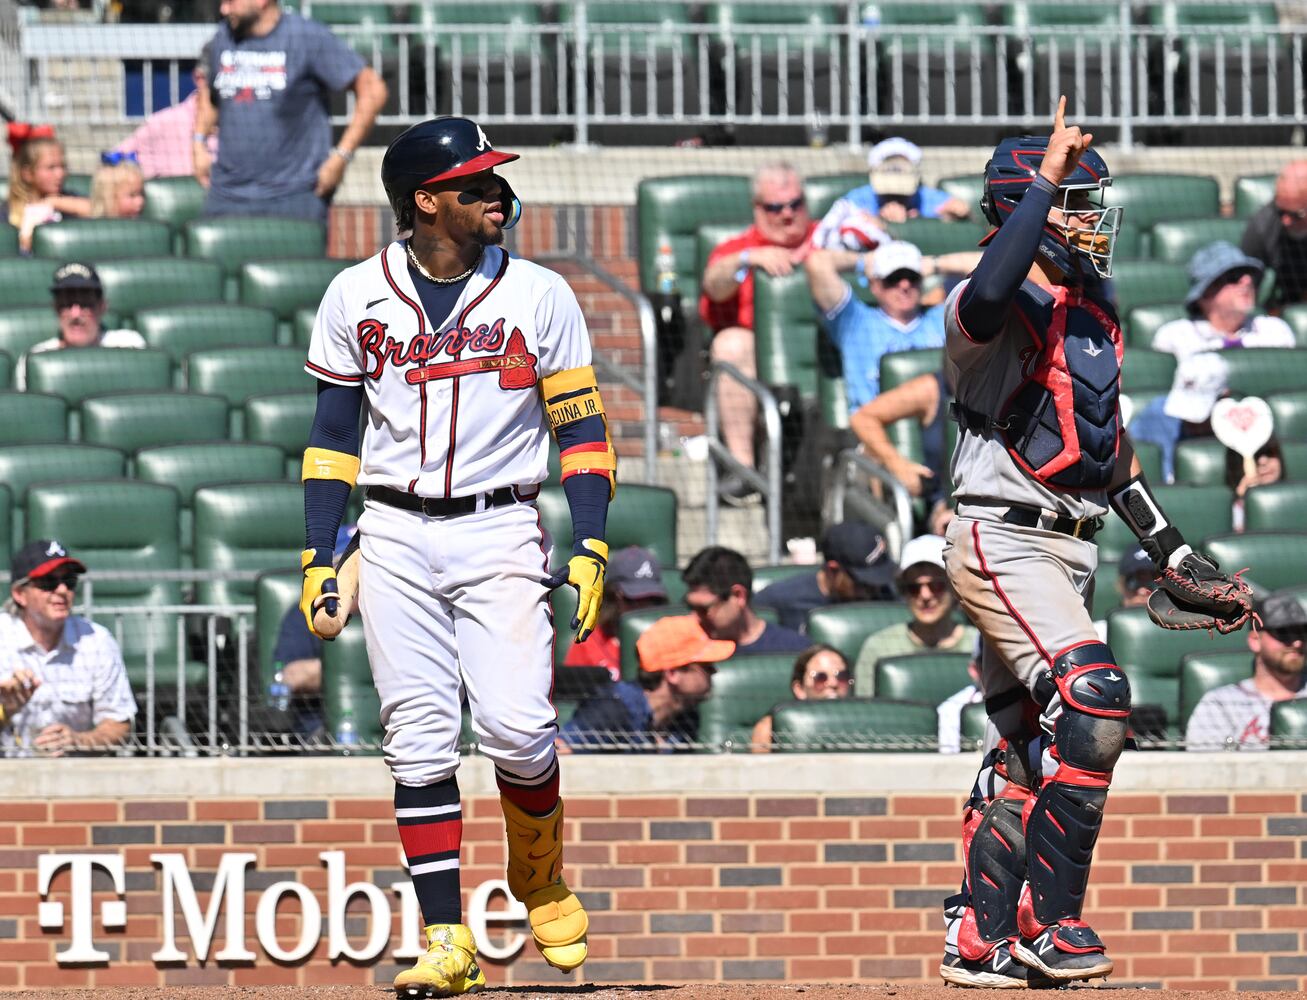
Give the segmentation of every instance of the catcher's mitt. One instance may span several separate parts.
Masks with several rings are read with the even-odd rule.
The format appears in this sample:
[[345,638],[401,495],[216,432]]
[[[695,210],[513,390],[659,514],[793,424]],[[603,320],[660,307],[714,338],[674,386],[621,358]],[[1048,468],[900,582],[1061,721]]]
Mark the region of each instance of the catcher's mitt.
[[1147,606],[1150,617],[1160,627],[1173,630],[1214,629],[1224,635],[1238,630],[1253,617],[1251,588],[1236,574],[1231,577],[1221,573],[1217,564],[1207,556],[1192,551],[1176,565],[1161,574],[1158,588],[1150,595]]

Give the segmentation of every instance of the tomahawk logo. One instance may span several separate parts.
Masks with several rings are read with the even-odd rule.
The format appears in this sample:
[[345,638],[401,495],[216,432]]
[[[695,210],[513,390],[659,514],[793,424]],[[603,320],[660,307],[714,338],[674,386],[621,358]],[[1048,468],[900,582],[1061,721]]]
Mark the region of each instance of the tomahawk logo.
[[490,142],[479,124],[476,127],[478,138],[478,142],[476,147],[478,151],[483,151],[487,149],[492,148]]

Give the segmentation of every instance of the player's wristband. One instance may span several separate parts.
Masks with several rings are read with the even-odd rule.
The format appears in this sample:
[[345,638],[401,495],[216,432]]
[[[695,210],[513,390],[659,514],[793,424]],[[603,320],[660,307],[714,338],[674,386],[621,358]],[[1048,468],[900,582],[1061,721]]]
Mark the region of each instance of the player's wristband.
[[1142,547],[1160,572],[1177,563],[1192,551],[1177,528],[1169,522],[1142,476],[1136,476],[1108,495],[1111,505],[1139,540]]

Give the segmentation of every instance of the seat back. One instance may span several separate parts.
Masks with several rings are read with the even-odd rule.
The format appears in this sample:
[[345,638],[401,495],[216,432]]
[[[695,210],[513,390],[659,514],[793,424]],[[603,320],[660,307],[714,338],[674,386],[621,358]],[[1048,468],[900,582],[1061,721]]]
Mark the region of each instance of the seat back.
[[1227,362],[1229,369],[1229,389],[1234,396],[1250,395],[1267,396],[1274,393],[1302,388],[1303,373],[1307,368],[1307,350],[1295,348],[1260,348],[1255,350],[1224,351],[1221,355]]
[[[1183,733],[1177,723],[1179,716],[1180,680],[1175,674],[1164,676],[1146,673],[1135,673],[1130,676],[1132,706],[1130,720],[1136,736],[1151,739],[1178,739]],[[1164,717],[1159,720],[1154,713],[1148,713],[1143,706],[1151,706],[1162,711]]]
[[[17,229],[7,222],[0,222],[0,257],[13,257],[19,253],[19,233]],[[7,202],[7,191],[3,197]]]
[[77,444],[25,444],[0,447],[0,483],[9,488],[15,515],[9,521],[0,521],[0,533],[6,534],[15,548],[21,547],[29,538],[40,536],[28,535],[25,524],[26,494],[30,486],[52,482],[118,478],[124,476],[125,462],[123,454],[115,449]]
[[380,720],[380,698],[373,683],[371,670],[361,625],[355,623],[348,627],[333,641],[323,644],[322,669],[327,732],[330,737],[348,745],[348,731],[356,742],[379,743],[386,734]]
[[255,601],[256,661],[253,667],[256,690],[266,691],[278,667],[274,654],[281,623],[289,608],[298,608],[302,587],[302,572],[298,570],[267,571],[259,575],[255,584]]
[[633,681],[637,679],[639,672],[637,641],[646,629],[656,621],[664,617],[683,616],[687,614],[685,606],[666,605],[638,609],[626,612],[619,618],[617,631],[620,648],[621,674],[624,680]]
[[948,194],[965,202],[971,209],[974,218],[978,219],[982,218],[979,207],[984,187],[984,178],[982,173],[976,172],[942,178],[938,181],[938,186]]
[[309,258],[299,259],[253,261],[242,265],[238,272],[239,298],[243,304],[272,310],[284,322],[291,323],[298,308],[318,305],[331,281],[343,270],[358,262],[350,259]]
[[967,667],[970,659],[970,653],[916,653],[883,657],[877,661],[875,671],[875,694],[877,698],[889,698],[928,703],[936,706],[972,683]]
[[12,526],[14,519],[14,505],[13,496],[8,486],[0,484],[0,565],[9,565],[13,553],[12,530],[5,530],[7,526]]
[[0,257],[0,302],[8,309],[25,306],[40,306],[51,312],[51,294],[49,290],[53,279],[53,274],[59,263],[55,261],[20,257]]
[[1180,631],[1159,629],[1150,619],[1145,608],[1117,608],[1107,615],[1107,641],[1120,665],[1133,679],[1137,674],[1178,678],[1181,660],[1184,655],[1195,652],[1228,651],[1247,648],[1243,634],[1211,637],[1204,631]]
[[310,392],[315,382],[303,369],[304,353],[300,347],[285,347],[241,348],[217,348],[192,352],[185,361],[186,383],[190,391],[216,394],[226,397],[232,406],[239,407],[252,396],[276,393]]
[[306,257],[324,257],[326,252],[325,227],[316,221],[298,218],[235,216],[193,219],[183,227],[183,242],[186,256],[214,261],[221,267],[225,276],[235,278],[242,264],[255,260],[273,260]]
[[645,292],[656,292],[658,279],[656,260],[660,244],[667,242],[671,248],[681,295],[697,297],[701,276],[698,265],[695,233],[701,225],[713,223],[731,224],[740,232],[749,225],[752,216],[750,180],[745,176],[687,175],[683,176],[646,178],[638,183],[636,199],[640,285]]
[[1300,348],[1307,347],[1307,304],[1298,303],[1285,306],[1281,309],[1280,316],[1290,327],[1294,337],[1295,346]]
[[[910,614],[905,604],[887,601],[844,603],[816,609],[809,613],[807,634],[814,643],[823,643],[839,650],[851,665],[855,663],[866,639],[883,628],[909,620]],[[860,696],[870,696],[873,692],[855,691]]]
[[81,439],[89,444],[106,445],[127,452],[158,445],[221,440],[227,436],[228,404],[223,397],[181,392],[162,391],[145,393],[131,392],[89,397],[81,403]]
[[759,380],[770,386],[793,386],[804,400],[815,400],[817,384],[817,318],[805,275],[799,270],[783,277],[773,278],[760,271],[754,271],[754,324],[756,363]]
[[1219,184],[1215,177],[1199,174],[1132,174],[1114,177],[1104,196],[1107,206],[1124,206],[1123,222],[1144,231],[1160,221],[1212,217],[1220,215]]
[[38,226],[32,235],[32,251],[34,256],[63,262],[73,260],[94,262],[144,256],[164,256],[172,252],[170,229],[165,223],[147,219],[105,218],[69,218],[56,223]]
[[778,705],[773,713],[773,744],[775,750],[787,752],[837,752],[855,749],[859,751],[898,752],[906,750],[934,750],[937,745],[937,715],[934,707],[928,704],[875,698],[817,701],[796,701]]
[[943,350],[936,348],[887,353],[880,358],[880,392],[884,393],[920,375],[939,371],[943,363]]
[[795,653],[740,655],[718,664],[713,678],[711,696],[699,706],[699,741],[717,748],[748,749],[753,726],[777,704],[792,699],[790,684],[793,673]]
[[105,289],[106,300],[124,321],[144,309],[175,305],[191,306],[200,303],[216,303],[223,298],[223,284],[221,268],[213,262],[172,257],[108,261],[96,267]]
[[1121,371],[1121,385],[1122,391],[1135,394],[1149,392],[1165,392],[1169,390],[1173,381],[1177,360],[1174,355],[1163,352],[1140,348],[1133,348],[1124,354]]
[[1162,260],[1135,259],[1119,259],[1114,263],[1111,283],[1116,296],[1118,316],[1128,316],[1131,309],[1144,305],[1171,304],[1183,301],[1189,286],[1185,265]]
[[[293,568],[303,544],[303,489],[299,483],[242,483],[201,487],[194,493],[195,531],[195,564],[197,569],[256,571]],[[201,604],[233,604],[253,602],[254,581],[213,579],[199,584],[198,597]]]
[[1307,745],[1307,698],[1297,698],[1275,703],[1272,707],[1270,718],[1270,738],[1272,748],[1295,748],[1300,749]]
[[1247,679],[1253,675],[1253,661],[1251,652],[1246,649],[1221,653],[1199,652],[1187,654],[1181,659],[1180,686],[1180,712],[1178,723],[1181,730],[1186,726],[1189,718],[1202,696],[1213,689]]
[[145,200],[142,212],[144,218],[164,222],[174,230],[178,230],[186,223],[202,215],[206,193],[205,189],[191,176],[157,177],[146,181],[144,186]]
[[0,445],[55,443],[66,441],[68,436],[67,419],[67,405],[62,397],[37,393],[4,390],[0,392]]
[[1234,572],[1247,568],[1246,578],[1251,584],[1271,591],[1307,582],[1307,533],[1282,531],[1247,531],[1241,534],[1230,534],[1208,537],[1203,540],[1202,548],[1225,569]]
[[985,739],[988,715],[983,701],[966,704],[961,708],[960,723],[961,750],[965,752],[982,748]]
[[1175,476],[1177,483],[1207,486],[1225,483],[1225,446],[1213,438],[1193,438],[1180,441],[1175,451]]
[[171,389],[172,380],[172,360],[165,352],[149,349],[80,348],[51,351],[32,355],[27,360],[26,385],[33,391],[60,395],[73,404],[80,403],[89,396],[118,391]]
[[804,178],[803,186],[808,209],[813,219],[821,219],[836,201],[858,187],[867,185],[869,180],[867,172],[815,176]]
[[902,240],[914,244],[924,255],[934,255],[976,250],[978,244],[991,228],[986,223],[963,220],[955,221],[927,218],[913,218],[899,223],[887,224],[888,233],[897,240]]
[[1186,264],[1196,252],[1216,241],[1225,241],[1239,246],[1245,226],[1245,221],[1235,218],[1218,217],[1210,218],[1166,221],[1155,223],[1150,231],[1149,246],[1153,257],[1157,259]]
[[244,431],[247,440],[276,445],[289,458],[295,460],[302,454],[306,446],[316,407],[316,395],[311,391],[250,396],[244,404]]
[[1280,482],[1250,488],[1244,496],[1245,529],[1252,531],[1274,531],[1299,524],[1302,512],[1307,509],[1307,482]]
[[[675,492],[664,487],[622,483],[608,509],[606,538],[610,553],[627,546],[638,545],[653,551],[662,566],[671,567],[677,565],[677,501]],[[570,554],[573,541],[570,510],[562,486],[542,487],[536,503],[551,541],[551,565],[560,564],[562,559]]]
[[1127,342],[1131,349],[1125,356],[1125,362],[1128,366],[1134,354],[1139,349],[1150,349],[1156,332],[1164,324],[1171,321],[1185,318],[1187,314],[1183,305],[1176,303],[1152,304],[1130,308],[1125,327]]
[[143,310],[136,315],[135,326],[150,346],[168,352],[179,365],[191,351],[227,347],[266,347],[275,345],[277,330],[276,314],[267,309],[238,305],[210,304],[198,306],[182,305]]
[[49,305],[47,292],[47,305],[0,309],[0,349],[14,358],[22,357],[34,344],[59,336],[58,316]]
[[1274,200],[1277,175],[1272,173],[1257,175],[1249,175],[1236,178],[1234,189],[1234,208],[1236,217],[1245,220],[1261,208]]

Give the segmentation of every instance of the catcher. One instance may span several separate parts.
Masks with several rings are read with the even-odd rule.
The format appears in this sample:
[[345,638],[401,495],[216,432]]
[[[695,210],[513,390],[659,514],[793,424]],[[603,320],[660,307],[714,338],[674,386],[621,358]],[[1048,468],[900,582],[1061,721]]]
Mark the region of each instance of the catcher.
[[1185,543],[1150,491],[1119,418],[1118,395],[1123,343],[1118,319],[1104,292],[1122,210],[1101,204],[1111,172],[1078,127],[1065,125],[1065,98],[1061,99],[1050,137],[1025,136],[1001,141],[987,164],[982,209],[994,228],[977,269],[946,301],[946,374],[958,387],[952,414],[961,426],[952,464],[958,515],[948,528],[947,569],[962,606],[983,635],[982,688],[990,724],[987,755],[963,815],[963,891],[945,902],[946,946],[940,975],[951,984],[974,987],[1022,987],[1039,978],[1059,983],[1108,976],[1114,967],[1100,938],[1081,917],[1093,853],[1114,768],[1127,740],[1130,682],[1096,634],[1088,608],[1097,561],[1093,538],[1110,506],[1127,522],[1156,566],[1161,585],[1148,604],[1151,618],[1164,628],[1239,629],[1250,617],[1250,589]]

